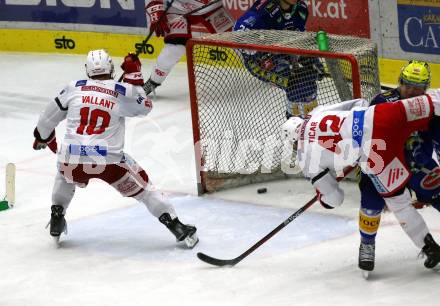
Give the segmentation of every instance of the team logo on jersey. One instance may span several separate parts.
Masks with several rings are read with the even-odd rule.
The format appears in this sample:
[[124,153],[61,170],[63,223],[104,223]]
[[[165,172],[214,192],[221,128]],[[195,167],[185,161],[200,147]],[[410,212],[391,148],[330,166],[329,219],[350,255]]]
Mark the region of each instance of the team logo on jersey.
[[[394,191],[398,188],[405,184],[409,176],[409,172],[402,163],[396,156],[385,168],[378,176],[380,182],[387,190],[389,194]],[[387,193],[386,191],[381,193]]]
[[97,145],[93,146],[81,145],[70,144],[69,147],[69,152],[71,155],[86,156],[107,156],[107,147],[105,147]]
[[78,80],[75,85],[75,87],[83,86],[86,85],[87,81],[88,80]]
[[126,88],[123,86],[119,84],[115,84],[115,91],[120,94],[124,96],[126,95]]
[[[97,86],[82,86],[81,89],[81,91],[93,91],[110,95],[116,97],[118,97],[119,93],[110,89]],[[125,89],[123,86],[117,84],[116,86],[119,86]]]
[[136,101],[137,101],[137,102],[139,105],[143,103],[141,102],[143,102],[145,98],[141,96],[139,96]]
[[435,168],[428,174],[423,178],[420,184],[420,186],[424,189],[429,190],[433,190],[439,187],[440,187],[440,168],[438,167],[436,168]]
[[430,105],[429,100],[427,96],[417,96],[419,97],[409,98],[411,99],[402,100],[402,102],[405,108],[407,119],[409,121],[413,121],[429,117],[430,113]]
[[219,9],[213,14],[207,18],[207,19],[213,27],[216,32],[223,32],[227,30],[232,28],[234,23],[230,16],[228,15],[224,9]]
[[357,143],[358,147],[361,147],[363,136],[363,131],[364,119],[365,111],[354,111],[353,114],[352,133],[353,140]]

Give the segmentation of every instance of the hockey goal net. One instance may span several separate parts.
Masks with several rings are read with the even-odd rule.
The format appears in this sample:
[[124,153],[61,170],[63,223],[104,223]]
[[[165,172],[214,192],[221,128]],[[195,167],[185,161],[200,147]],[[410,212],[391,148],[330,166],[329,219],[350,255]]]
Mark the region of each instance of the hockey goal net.
[[[259,30],[216,34],[190,40],[187,46],[187,57],[195,151],[199,194],[242,185],[285,177],[289,176],[290,156],[281,139],[281,126],[286,120],[286,110],[292,106],[288,101],[297,100],[313,100],[315,94],[318,105],[333,104],[342,101],[361,97],[369,100],[381,90],[378,75],[377,48],[370,40],[354,37],[328,35],[329,51],[319,51],[316,42],[316,33],[283,31]],[[305,64],[301,65],[303,59],[311,60],[320,69],[306,69]],[[269,70],[275,72],[271,74],[264,73]]]

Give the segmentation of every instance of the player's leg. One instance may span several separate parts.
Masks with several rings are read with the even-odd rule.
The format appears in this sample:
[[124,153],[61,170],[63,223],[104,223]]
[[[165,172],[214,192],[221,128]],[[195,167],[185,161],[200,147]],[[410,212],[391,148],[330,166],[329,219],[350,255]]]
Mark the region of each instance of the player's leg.
[[143,191],[134,197],[136,199],[146,205],[151,214],[158,218],[159,221],[167,227],[176,238],[177,241],[185,241],[188,247],[193,247],[198,241],[196,233],[197,230],[195,226],[184,224],[178,218],[174,209],[165,196],[158,191],[154,190],[154,187],[149,183]]
[[434,240],[431,235],[423,218],[411,204],[411,195],[407,188],[396,193],[398,194],[391,197],[386,197],[385,200],[387,207],[392,211],[399,222],[402,228],[418,248],[419,247],[427,257],[424,264],[428,268],[432,268],[440,262],[440,247]]
[[359,212],[359,228],[361,239],[359,250],[358,265],[361,270],[371,271],[374,269],[375,257],[375,240],[380,223],[381,213],[385,204],[385,202],[376,189],[367,175],[361,173],[359,184],[359,186],[361,193],[361,206]]
[[65,217],[64,217],[67,209],[74,195],[75,191],[75,184],[73,183],[67,182],[65,177],[59,172],[58,172],[55,178],[55,182],[53,187],[52,198],[51,214],[50,225],[50,235],[54,237],[59,237],[62,233],[67,231],[67,227]]
[[165,81],[166,78],[175,65],[179,62],[180,58],[186,53],[185,45],[188,39],[191,38],[190,30],[190,26],[186,18],[181,15],[175,14],[167,14],[170,32],[164,37],[165,45],[158,57],[150,76],[149,80],[145,83],[144,88],[147,94],[152,92]]
[[193,226],[184,224],[180,222],[173,207],[165,196],[160,192],[155,190],[146,173],[131,157],[125,154],[125,161],[117,165],[108,165],[105,172],[99,178],[107,182],[125,197],[132,197],[144,204],[152,215],[154,216],[172,232],[178,241],[184,241],[188,247],[193,247],[198,241],[196,233],[197,229]]

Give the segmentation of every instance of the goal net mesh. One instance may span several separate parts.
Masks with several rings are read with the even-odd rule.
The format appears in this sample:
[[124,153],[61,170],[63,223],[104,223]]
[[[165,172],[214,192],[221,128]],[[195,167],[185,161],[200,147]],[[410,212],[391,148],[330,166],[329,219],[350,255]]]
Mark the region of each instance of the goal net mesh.
[[210,35],[190,41],[187,46],[188,64],[194,137],[199,179],[199,192],[207,192],[289,176],[290,162],[290,154],[285,150],[281,137],[281,126],[286,120],[286,112],[294,115],[302,114],[315,105],[328,105],[355,98],[370,100],[381,91],[378,75],[377,48],[370,40],[354,37],[328,35],[329,51],[318,51],[315,32],[259,30],[255,31],[232,32]]

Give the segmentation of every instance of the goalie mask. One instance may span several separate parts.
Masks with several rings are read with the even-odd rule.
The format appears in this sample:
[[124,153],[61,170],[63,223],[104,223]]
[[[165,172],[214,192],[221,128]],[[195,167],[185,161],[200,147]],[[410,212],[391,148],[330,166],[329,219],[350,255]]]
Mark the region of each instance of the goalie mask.
[[87,58],[86,64],[85,64],[87,76],[90,77],[109,74],[112,79],[114,76],[114,65],[112,59],[106,50],[101,49],[99,50],[94,50],[89,52]]
[[284,163],[288,162],[289,166],[289,173],[294,174],[301,172],[301,170],[298,164],[297,157],[297,150],[298,142],[300,135],[302,125],[304,121],[301,117],[290,117],[282,126],[282,133],[281,138],[284,144],[284,153],[283,159]]

